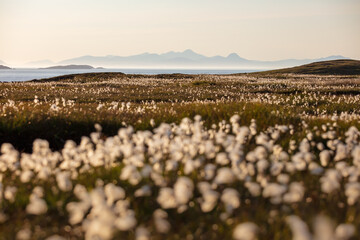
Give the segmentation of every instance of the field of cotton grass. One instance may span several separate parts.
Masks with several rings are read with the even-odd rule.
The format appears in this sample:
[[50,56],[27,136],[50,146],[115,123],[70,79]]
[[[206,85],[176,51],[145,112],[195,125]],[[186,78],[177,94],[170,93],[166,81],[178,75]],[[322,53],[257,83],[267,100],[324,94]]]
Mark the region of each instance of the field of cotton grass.
[[146,76],[105,73],[67,76],[41,81],[17,83],[0,83],[0,239],[46,239],[50,240],[73,239],[237,239],[241,240],[262,239],[346,240],[360,238],[360,76],[282,75],[247,74],[233,75],[166,75]]

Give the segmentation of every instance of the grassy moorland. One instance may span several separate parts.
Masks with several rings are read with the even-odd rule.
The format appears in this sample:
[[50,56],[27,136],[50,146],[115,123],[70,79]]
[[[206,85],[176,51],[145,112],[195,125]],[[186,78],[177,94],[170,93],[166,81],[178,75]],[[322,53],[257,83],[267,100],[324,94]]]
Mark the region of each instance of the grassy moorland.
[[358,239],[360,235],[360,132],[360,75],[318,75],[288,74],[277,72],[262,74],[220,75],[186,75],[180,74],[147,76],[110,73],[71,75],[29,82],[0,84],[0,143],[12,143],[1,146],[0,165],[0,239],[45,239],[51,236],[55,239],[149,239],[215,239],[290,239],[320,239],[321,234],[338,239]]
[[274,70],[261,72],[260,74],[282,74],[286,73],[297,74],[310,74],[333,75],[360,75],[360,60],[342,59],[341,60],[337,60],[317,62],[312,63],[300,66],[289,68]]
[[298,75],[292,76],[284,75],[275,79],[270,77],[246,76],[222,76],[168,75],[146,76],[127,75],[119,73],[110,73],[96,74],[90,73],[52,78],[47,80],[19,83],[4,83],[0,85],[1,92],[2,114],[0,120],[1,134],[0,141],[15,144],[19,150],[31,151],[33,139],[40,138],[48,140],[51,148],[55,150],[62,148],[66,140],[73,139],[79,141],[81,136],[89,135],[94,129],[94,123],[102,124],[104,135],[114,135],[120,127],[130,125],[140,130],[151,129],[150,119],[154,119],[158,126],[162,122],[178,122],[185,117],[193,118],[197,113],[202,116],[208,126],[219,121],[227,120],[234,114],[241,114],[241,125],[249,124],[253,117],[261,129],[266,129],[269,125],[282,124],[288,124],[299,125],[304,118],[312,122],[311,118],[320,119],[330,119],[334,114],[346,120],[340,122],[344,127],[356,122],[359,109],[357,100],[360,89],[358,78],[351,76],[313,76],[309,77]]

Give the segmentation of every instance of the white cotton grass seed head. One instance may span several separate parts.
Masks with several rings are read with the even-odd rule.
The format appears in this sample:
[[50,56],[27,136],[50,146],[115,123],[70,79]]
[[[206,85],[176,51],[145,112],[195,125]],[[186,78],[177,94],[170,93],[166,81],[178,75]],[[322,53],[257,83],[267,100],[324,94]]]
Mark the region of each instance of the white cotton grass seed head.
[[222,152],[220,154],[219,152],[216,156],[216,159],[215,160],[217,164],[222,165],[226,165],[230,163],[230,160],[228,158],[226,153]]
[[150,233],[148,229],[142,226],[140,226],[136,228],[135,235],[135,239],[138,240],[150,240]]
[[32,233],[30,229],[28,228],[22,228],[24,229],[20,229],[17,233],[16,236],[16,240],[27,240],[31,239]]
[[326,167],[329,163],[331,159],[331,151],[327,150],[322,150],[324,151],[321,151],[319,155],[321,166]]
[[102,127],[99,123],[95,123],[94,127],[97,132],[101,132],[102,131]]
[[30,201],[26,208],[26,212],[29,214],[36,215],[41,215],[46,213],[48,209],[45,200],[36,196],[32,194],[30,197]]
[[154,211],[153,216],[154,221],[157,232],[162,233],[168,233],[170,230],[171,226],[167,219],[168,217],[168,213],[161,209],[158,209]]
[[121,180],[127,180],[131,185],[135,185],[139,184],[139,183],[142,179],[142,177],[140,173],[135,166],[131,165],[126,165],[122,170],[120,177]]
[[[127,214],[116,219],[114,223],[115,226],[118,230],[123,231],[127,231],[131,230],[136,227],[137,223],[137,221],[134,215],[131,211],[127,211]],[[130,212],[131,214],[128,213]]]
[[159,194],[157,198],[157,201],[163,209],[176,208],[177,206],[177,202],[174,193],[173,189],[168,187],[165,187],[160,189]]
[[112,183],[108,183],[104,188],[104,191],[107,198],[107,203],[109,206],[113,206],[111,205],[118,200],[126,198],[125,197],[125,193],[124,189],[118,186],[116,186]]
[[10,202],[11,203],[13,203],[15,200],[16,194],[18,189],[16,188],[18,187],[12,186],[7,186],[5,189],[4,194],[4,198]]
[[334,230],[334,224],[328,217],[321,215],[320,215],[316,217],[313,224],[314,232],[314,238],[318,240],[325,240],[332,239],[334,235],[333,228]]
[[22,183],[26,183],[30,182],[30,180],[34,177],[34,173],[30,170],[24,170],[26,171],[22,171],[20,176],[20,180]]
[[145,185],[135,191],[134,196],[137,197],[146,197],[151,196],[152,192],[151,187],[149,185]]
[[312,236],[306,223],[299,218],[298,216],[292,215],[287,217],[286,216],[286,221],[290,228],[292,233],[292,239],[295,240],[312,240]]
[[204,175],[205,180],[210,180],[214,178],[216,171],[216,165],[212,164],[208,163],[210,164],[206,164],[204,168],[204,169],[205,177]]
[[356,230],[354,226],[355,225],[349,224],[341,224],[336,227],[335,232],[336,239],[341,240],[347,240],[351,238],[355,235]]
[[279,174],[277,177],[277,182],[281,183],[282,184],[288,184],[290,180],[290,176],[287,174]]
[[337,170],[333,169],[328,169],[325,173],[320,179],[321,186],[321,190],[325,193],[330,194],[336,191],[340,188],[340,184],[339,182],[341,178],[341,177]]
[[74,202],[71,202],[66,205],[66,209],[69,213],[69,222],[71,225],[75,225],[82,222],[84,218],[86,213],[89,209],[91,204],[90,205],[90,200],[86,201]]
[[34,195],[39,198],[43,198],[44,196],[44,191],[43,187],[39,186],[37,186],[33,188],[32,193]]
[[176,200],[178,204],[187,204],[190,199],[191,199],[193,195],[194,185],[191,179],[187,177],[179,177],[175,184],[174,185],[174,192]]
[[267,198],[270,197],[270,198],[275,197],[281,197],[283,193],[285,193],[287,189],[287,187],[286,186],[275,183],[268,183],[270,184],[266,185],[263,191],[263,197]]
[[355,205],[358,201],[359,203],[360,197],[360,183],[358,182],[350,182],[345,185],[345,194],[347,197],[347,203],[352,206],[353,205]]
[[202,194],[202,201],[200,201],[201,205],[201,210],[206,213],[209,212],[211,212],[216,206],[217,205],[220,194],[217,192],[209,189],[209,190],[204,191]]
[[259,231],[259,227],[254,223],[250,222],[246,222],[239,224],[234,228],[233,233],[233,239],[236,240],[258,240],[257,235]]
[[218,169],[216,177],[215,176],[214,182],[217,184],[230,184],[234,182],[236,178],[233,172],[230,168],[224,167],[219,169]]
[[66,240],[66,238],[56,234],[54,235],[52,235],[46,238],[45,240]]
[[255,182],[247,182],[246,181],[245,186],[250,193],[253,197],[257,197],[261,195],[261,188],[260,184],[259,184]]
[[96,239],[109,240],[113,238],[114,230],[112,226],[108,224],[107,224],[99,219],[95,218],[97,219],[95,219],[85,222],[85,227],[83,222],[83,228],[85,228],[85,239]]
[[155,127],[155,123],[154,119],[150,119],[150,123],[151,127]]
[[60,172],[56,174],[56,178],[59,189],[66,192],[72,190],[73,187],[72,182],[70,178],[71,177],[71,173],[69,172]]
[[302,183],[297,182],[293,182],[289,185],[289,189],[288,192],[284,194],[283,198],[284,202],[289,203],[294,203],[302,201],[303,198],[305,193],[305,189]]
[[223,202],[225,206],[225,210],[230,214],[232,213],[234,209],[236,209],[240,207],[240,196],[237,190],[236,190],[232,188],[225,188],[223,192],[221,197],[221,201]]

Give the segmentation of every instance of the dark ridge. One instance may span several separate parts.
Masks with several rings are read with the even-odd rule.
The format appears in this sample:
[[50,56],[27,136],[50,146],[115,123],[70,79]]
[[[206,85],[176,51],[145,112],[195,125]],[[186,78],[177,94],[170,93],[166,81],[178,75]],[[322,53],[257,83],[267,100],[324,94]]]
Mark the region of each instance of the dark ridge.
[[308,64],[295,67],[275,70],[265,71],[262,72],[250,73],[255,75],[260,74],[308,74],[331,75],[356,75],[360,74],[360,60],[354,60],[342,59],[340,60],[336,60],[316,62]]
[[0,69],[10,69],[12,68],[2,65],[0,65]]
[[102,72],[98,73],[90,73],[72,74],[59,76],[50,78],[38,79],[31,80],[30,82],[54,82],[58,81],[69,82],[73,81],[76,82],[92,82],[102,80],[106,80],[114,78],[125,78],[123,77],[132,78],[147,78],[170,79],[194,79],[197,75],[185,74],[176,73],[172,74],[160,74],[154,75],[132,74],[126,74],[119,72]]
[[172,74],[159,74],[155,75],[155,78],[164,79],[194,79],[195,77],[195,75],[189,74],[174,73]]
[[54,66],[43,68],[39,68],[42,69],[93,69],[95,68],[89,65],[60,65],[58,66]]
[[86,82],[100,80],[107,80],[113,78],[122,78],[126,77],[126,74],[119,72],[102,72],[98,73],[90,73],[72,74],[59,76],[50,78],[40,79],[36,79],[29,81],[32,82],[46,82],[63,81],[67,81]]

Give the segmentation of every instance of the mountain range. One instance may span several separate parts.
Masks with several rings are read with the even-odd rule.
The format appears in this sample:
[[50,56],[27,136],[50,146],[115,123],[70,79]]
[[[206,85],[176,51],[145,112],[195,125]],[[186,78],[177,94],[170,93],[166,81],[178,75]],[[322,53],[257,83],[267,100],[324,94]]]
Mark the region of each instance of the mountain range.
[[324,61],[339,59],[349,59],[340,55],[314,59],[289,59],[274,61],[266,61],[250,60],[240,57],[237,53],[232,53],[225,57],[223,56],[218,56],[208,57],[197,53],[189,49],[182,52],[175,52],[173,51],[162,54],[146,53],[124,57],[111,55],[105,56],[85,56],[69,59],[59,62],[59,64],[86,64],[94,66],[111,67],[120,67],[124,68],[131,67],[146,67],[169,68],[173,67],[190,68],[262,68],[266,69],[288,67],[306,64],[311,62]]
[[92,56],[88,55],[64,60],[59,62],[54,62],[50,60],[43,60],[31,62],[24,65],[27,67],[47,67],[57,65],[89,65],[97,67],[99,66],[109,68],[206,68],[219,69],[223,68],[234,69],[272,69],[297,66],[314,62],[341,59],[350,59],[346,57],[338,55],[336,55],[323,58],[311,59],[289,59],[273,61],[267,61],[251,60],[240,57],[237,53],[232,53],[227,56],[214,56],[208,57],[197,53],[189,49],[182,52],[177,52],[171,51],[163,54],[145,53],[136,55],[126,56],[106,55],[108,56]]

